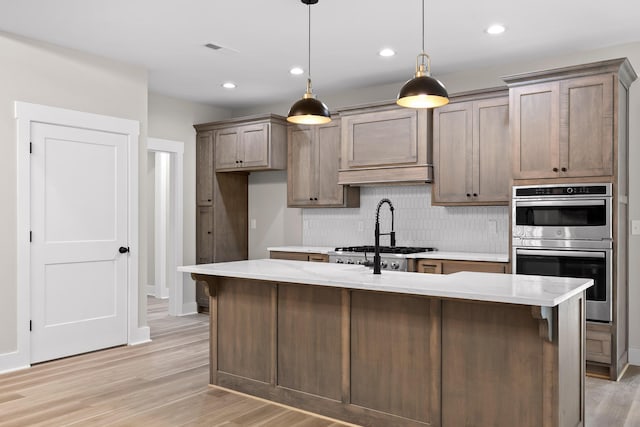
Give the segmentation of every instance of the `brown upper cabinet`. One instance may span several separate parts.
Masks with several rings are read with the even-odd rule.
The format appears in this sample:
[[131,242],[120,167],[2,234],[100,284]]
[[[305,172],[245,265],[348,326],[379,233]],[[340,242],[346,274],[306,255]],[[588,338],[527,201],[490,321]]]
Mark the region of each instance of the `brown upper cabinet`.
[[328,124],[317,126],[290,125],[288,129],[288,163],[287,206],[292,207],[359,207],[359,187],[345,187],[338,184],[338,172],[340,161],[341,138],[340,133],[340,120],[335,119]]
[[452,96],[450,103],[433,111],[433,137],[434,183],[432,187],[432,205],[505,205],[509,203],[511,179],[509,119],[509,101],[506,88],[501,90],[477,91]]
[[251,117],[239,119],[234,119],[227,121],[225,126],[214,131],[215,151],[215,172],[257,171],[264,170],[281,170],[286,168],[286,122],[284,118],[276,115],[267,115],[265,116]]
[[383,183],[423,182],[431,181],[432,173],[429,150],[429,142],[431,110],[418,110],[399,107],[393,102],[363,106],[340,110],[342,121],[342,153],[338,184],[353,185]]
[[597,63],[548,71],[523,74],[503,78],[509,85],[513,163],[513,179],[522,179],[592,177],[612,177],[615,172],[615,127],[618,119],[617,114],[616,96],[619,79],[625,80],[630,66],[627,60],[612,60]]

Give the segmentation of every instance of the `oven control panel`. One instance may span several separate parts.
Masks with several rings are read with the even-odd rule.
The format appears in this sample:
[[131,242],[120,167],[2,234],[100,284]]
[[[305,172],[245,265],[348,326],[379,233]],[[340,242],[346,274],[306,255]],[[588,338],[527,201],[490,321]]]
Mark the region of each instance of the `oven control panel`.
[[611,196],[611,184],[607,183],[603,184],[576,185],[574,184],[554,185],[532,186],[522,186],[514,187],[513,192],[513,198],[526,197],[545,197],[562,196],[566,197],[585,196],[597,195],[602,196]]

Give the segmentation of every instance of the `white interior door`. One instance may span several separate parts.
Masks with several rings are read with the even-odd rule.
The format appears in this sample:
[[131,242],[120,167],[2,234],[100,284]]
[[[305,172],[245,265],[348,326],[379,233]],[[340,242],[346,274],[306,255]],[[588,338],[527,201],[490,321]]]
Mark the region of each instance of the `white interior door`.
[[127,135],[33,122],[31,130],[33,148],[31,156],[31,226],[32,232],[31,255],[31,362],[34,363],[127,343],[127,253],[119,253],[119,247],[128,247],[127,142]]

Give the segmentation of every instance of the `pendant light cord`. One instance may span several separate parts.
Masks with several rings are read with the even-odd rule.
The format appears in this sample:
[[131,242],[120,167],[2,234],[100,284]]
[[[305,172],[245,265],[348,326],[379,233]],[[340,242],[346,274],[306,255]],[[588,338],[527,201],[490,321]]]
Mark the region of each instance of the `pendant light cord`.
[[425,0],[422,0],[422,53],[425,53]]
[[308,4],[308,79],[311,80],[311,63],[310,59],[311,55],[311,4]]

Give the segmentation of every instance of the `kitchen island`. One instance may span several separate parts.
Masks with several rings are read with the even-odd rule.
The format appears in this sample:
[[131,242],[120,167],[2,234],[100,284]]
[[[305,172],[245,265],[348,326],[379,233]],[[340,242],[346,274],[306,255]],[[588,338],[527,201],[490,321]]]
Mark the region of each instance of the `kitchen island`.
[[254,260],[180,267],[181,271],[190,272],[195,280],[207,281],[210,296],[211,344],[210,383],[352,423],[373,426],[584,426],[584,291],[593,284],[593,280],[465,272],[445,275],[386,272],[374,276],[367,267],[282,260]]

